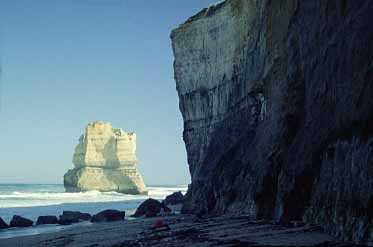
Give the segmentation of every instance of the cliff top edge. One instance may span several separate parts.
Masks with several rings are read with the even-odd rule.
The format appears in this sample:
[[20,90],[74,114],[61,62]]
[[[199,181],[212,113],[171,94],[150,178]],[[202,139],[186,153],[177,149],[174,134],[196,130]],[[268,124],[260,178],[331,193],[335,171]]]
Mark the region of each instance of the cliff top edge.
[[225,6],[229,3],[233,1],[238,1],[236,0],[225,0],[221,1],[216,2],[218,3],[213,4],[206,8],[204,8],[196,14],[188,18],[186,21],[182,23],[177,27],[171,31],[171,38],[174,34],[174,33],[192,23],[203,18],[211,16],[219,10]]

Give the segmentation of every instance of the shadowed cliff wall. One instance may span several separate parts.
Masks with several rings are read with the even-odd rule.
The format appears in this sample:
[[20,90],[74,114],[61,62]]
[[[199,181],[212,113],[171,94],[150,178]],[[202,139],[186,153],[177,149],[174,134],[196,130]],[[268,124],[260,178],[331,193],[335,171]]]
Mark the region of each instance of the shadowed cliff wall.
[[257,218],[275,219],[284,221],[297,220],[323,224],[327,230],[345,240],[367,243],[373,238],[370,224],[373,217],[373,30],[373,1],[354,0],[306,1],[288,0],[280,1],[228,0],[202,11],[174,30],[171,35],[175,58],[174,67],[176,81],[184,123],[184,136],[192,181],[183,210],[198,213],[245,213]]

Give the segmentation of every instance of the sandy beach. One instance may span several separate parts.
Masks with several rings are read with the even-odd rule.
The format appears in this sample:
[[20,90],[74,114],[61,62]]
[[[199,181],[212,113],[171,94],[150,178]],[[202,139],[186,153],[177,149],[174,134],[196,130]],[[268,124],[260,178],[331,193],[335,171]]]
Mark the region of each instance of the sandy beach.
[[[228,216],[200,218],[190,215],[173,215],[173,216],[138,219],[107,223],[100,223],[82,226],[76,225],[68,229],[53,233],[49,233],[31,236],[19,237],[0,240],[0,246],[8,247],[12,246],[23,247],[49,246],[88,247],[123,247],[132,246],[136,247],[141,246],[215,246],[337,246],[338,244],[332,237],[324,233],[320,227],[316,226],[308,225],[297,227],[287,228],[265,221],[252,221],[246,216]],[[151,226],[160,219],[169,226],[169,229],[155,229]]]

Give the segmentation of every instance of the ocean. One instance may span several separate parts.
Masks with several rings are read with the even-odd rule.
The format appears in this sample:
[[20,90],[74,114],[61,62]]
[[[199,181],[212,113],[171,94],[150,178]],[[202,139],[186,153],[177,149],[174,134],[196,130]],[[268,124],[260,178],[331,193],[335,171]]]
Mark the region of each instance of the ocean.
[[[141,195],[128,195],[115,192],[103,192],[93,191],[77,193],[65,193],[63,185],[47,184],[0,184],[0,216],[5,222],[9,223],[13,215],[20,215],[36,222],[38,216],[45,215],[54,215],[59,216],[65,210],[78,211],[86,213],[94,214],[106,209],[113,209],[126,211],[126,215],[130,215],[134,213],[135,209],[146,199],[151,198],[162,200],[168,195],[178,191],[186,192],[187,186],[148,186],[149,193],[147,196]],[[0,230],[0,239],[28,235],[39,234],[43,232],[51,232],[60,230],[72,226],[37,226],[32,228]],[[90,224],[86,221],[84,224]]]

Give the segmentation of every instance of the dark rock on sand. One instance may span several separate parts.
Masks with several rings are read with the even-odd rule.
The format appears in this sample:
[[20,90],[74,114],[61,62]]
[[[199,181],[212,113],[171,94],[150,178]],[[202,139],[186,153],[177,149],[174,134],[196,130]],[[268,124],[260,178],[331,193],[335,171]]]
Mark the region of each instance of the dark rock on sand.
[[86,221],[88,221],[92,219],[92,216],[88,213],[80,213],[79,218],[79,220]]
[[148,217],[154,217],[158,215],[161,211],[161,209],[165,212],[171,212],[171,210],[162,203],[157,200],[150,198],[143,202],[137,209],[134,215],[132,216],[137,217],[145,216]]
[[162,204],[161,212],[162,211],[166,213],[168,213],[173,212],[171,211],[173,210],[168,207],[163,203]]
[[227,0],[218,5],[204,10],[173,31],[171,35],[175,58],[174,67],[180,108],[184,121],[183,138],[185,142],[192,182],[183,205],[185,212],[218,214],[227,213],[247,213],[253,218],[288,222],[304,220],[308,223],[320,224],[330,233],[344,240],[362,244],[373,243],[373,168],[373,41],[373,1],[355,0],[319,0],[301,1],[297,0],[267,1]]
[[63,211],[63,213],[64,214],[60,215],[58,223],[62,225],[68,225],[73,223],[77,223],[80,221],[87,221],[91,219],[91,215],[86,213],[82,213],[78,211]]
[[70,218],[66,216],[60,215],[58,222],[58,224],[63,225],[70,225],[70,224],[79,222],[80,221],[75,221]]
[[99,212],[100,213],[94,215],[91,220],[93,222],[98,222],[113,221],[117,221],[124,220],[125,215],[125,211],[121,211],[109,209],[110,210],[106,210]]
[[10,227],[28,227],[33,225],[33,221],[30,220],[26,218],[16,215],[14,215],[10,223]]
[[184,201],[184,195],[179,191],[180,192],[175,192],[172,194],[167,196],[164,201],[165,205],[173,205],[182,204]]
[[4,221],[2,220],[4,219],[0,218],[0,229],[5,229],[9,228],[9,225]]
[[57,224],[58,222],[58,218],[55,216],[39,216],[37,220],[36,225],[51,224]]

